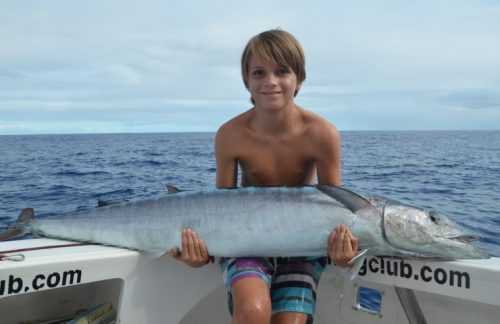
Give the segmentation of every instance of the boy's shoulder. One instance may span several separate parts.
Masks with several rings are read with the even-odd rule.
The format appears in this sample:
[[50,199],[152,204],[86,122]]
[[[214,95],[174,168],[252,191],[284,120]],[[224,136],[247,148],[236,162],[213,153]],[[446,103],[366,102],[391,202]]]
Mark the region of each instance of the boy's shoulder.
[[314,137],[321,137],[325,136],[329,137],[331,136],[338,137],[339,133],[334,125],[324,118],[308,110],[301,108],[301,114],[308,131],[308,134]]
[[241,134],[244,128],[247,127],[251,113],[251,109],[238,115],[234,117],[220,126],[217,132],[217,137],[224,136],[235,136],[233,135]]
[[216,147],[230,148],[234,149],[238,147],[241,142],[245,140],[245,130],[248,124],[249,120],[250,110],[234,117],[220,126],[216,133],[215,144],[216,142]]
[[[301,119],[301,126],[299,126],[302,130],[298,132],[310,140],[318,144],[325,141],[335,140],[339,138],[339,133],[334,125],[319,115],[303,108],[297,106]],[[251,109],[236,116],[219,127],[216,136],[216,140],[219,141],[238,143],[248,138],[248,134],[251,133],[248,128],[254,111]]]

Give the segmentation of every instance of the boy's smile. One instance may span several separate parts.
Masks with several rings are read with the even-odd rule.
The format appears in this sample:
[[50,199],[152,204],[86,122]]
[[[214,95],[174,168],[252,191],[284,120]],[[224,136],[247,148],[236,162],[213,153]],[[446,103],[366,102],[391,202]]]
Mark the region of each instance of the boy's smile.
[[261,94],[268,97],[276,97],[282,93],[281,91],[262,91]]

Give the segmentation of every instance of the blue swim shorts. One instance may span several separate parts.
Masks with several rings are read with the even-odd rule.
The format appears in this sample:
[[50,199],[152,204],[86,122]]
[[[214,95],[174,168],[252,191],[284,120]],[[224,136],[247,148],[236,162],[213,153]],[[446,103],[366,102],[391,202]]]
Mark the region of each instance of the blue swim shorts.
[[231,291],[232,284],[238,280],[250,277],[259,278],[265,281],[270,288],[272,304],[272,313],[287,312],[298,312],[308,314],[308,323],[312,323],[312,317],[314,313],[316,302],[316,291],[318,283],[327,261],[327,257],[296,257],[292,258],[220,258],[220,265],[228,297],[228,304],[231,315],[233,310]]

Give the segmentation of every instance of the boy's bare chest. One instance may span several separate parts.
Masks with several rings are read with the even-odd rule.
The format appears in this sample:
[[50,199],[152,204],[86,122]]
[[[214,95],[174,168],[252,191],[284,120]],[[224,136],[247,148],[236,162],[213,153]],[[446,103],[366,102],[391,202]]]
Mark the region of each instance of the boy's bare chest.
[[309,151],[299,143],[293,144],[282,143],[279,145],[253,145],[247,146],[240,156],[238,160],[242,173],[242,185],[295,185],[308,183],[312,183],[315,172],[315,159]]

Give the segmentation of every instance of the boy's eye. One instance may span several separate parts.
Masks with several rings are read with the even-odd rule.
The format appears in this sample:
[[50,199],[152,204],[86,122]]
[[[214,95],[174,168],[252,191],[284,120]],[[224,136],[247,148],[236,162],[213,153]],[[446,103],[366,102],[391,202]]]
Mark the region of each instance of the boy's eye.
[[264,75],[264,71],[262,70],[257,69],[257,70],[252,71],[252,76],[260,76]]
[[278,74],[280,75],[284,75],[290,73],[290,70],[287,68],[279,68],[277,71]]

